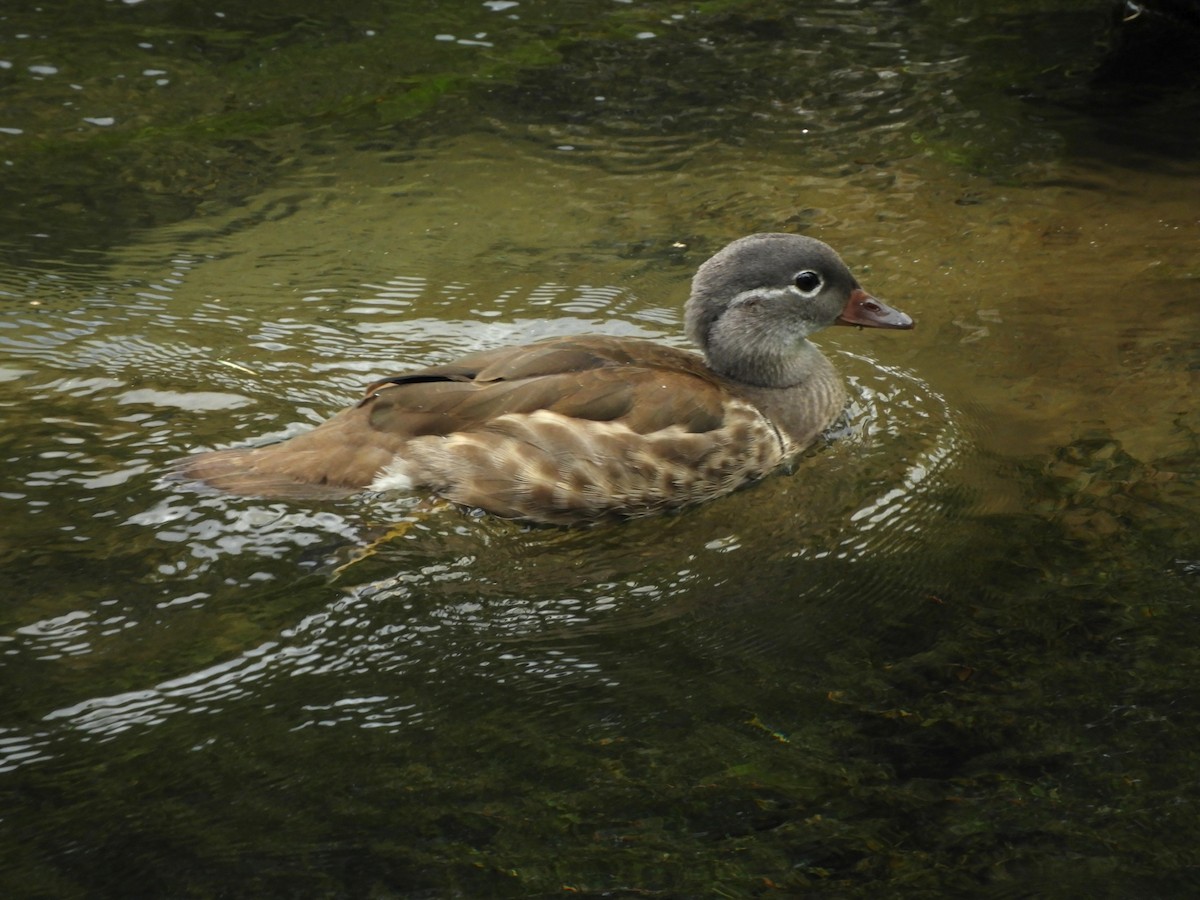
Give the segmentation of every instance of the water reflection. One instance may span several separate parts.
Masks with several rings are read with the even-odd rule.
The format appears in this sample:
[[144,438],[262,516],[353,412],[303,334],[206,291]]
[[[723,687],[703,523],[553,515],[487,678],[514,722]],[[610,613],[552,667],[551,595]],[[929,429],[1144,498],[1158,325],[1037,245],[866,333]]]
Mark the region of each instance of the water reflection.
[[[231,588],[280,583],[300,592],[299,574],[308,569],[336,586],[336,598],[288,623],[270,614],[261,625],[237,627],[239,649],[233,656],[132,692],[84,698],[41,717],[45,727],[24,738],[9,734],[7,768],[49,759],[77,732],[99,740],[163,725],[174,717],[236,706],[290,680],[346,673],[399,674],[416,685],[445,678],[459,715],[463,697],[448,685],[472,676],[526,687],[552,706],[570,705],[579,693],[622,683],[609,651],[587,645],[598,636],[656,629],[691,617],[725,593],[732,554],[772,567],[772,560],[862,560],[877,564],[884,554],[911,554],[919,547],[961,438],[946,403],[903,369],[882,367],[861,355],[838,354],[840,366],[848,371],[855,402],[833,443],[802,463],[796,475],[777,478],[719,503],[684,515],[584,531],[539,529],[417,506],[419,499],[362,498],[323,509],[183,492],[164,483],[165,497],[138,511],[146,492],[135,494],[117,530],[143,532],[131,545],[158,544],[139,580],[162,584],[170,592],[154,605],[167,623],[183,615],[200,616],[221,631]],[[6,640],[9,652],[47,662],[68,654],[100,653],[118,631],[148,627],[133,608],[116,605],[102,617],[89,610],[70,610],[18,628]],[[450,712],[415,692],[401,700],[389,696],[366,702],[302,705],[311,714],[294,726],[358,723],[363,727],[398,727]],[[186,394],[139,398],[186,410],[241,415],[250,403],[211,402]],[[28,499],[80,478],[61,470],[25,476]],[[809,619],[831,594],[820,577],[805,588],[811,602],[793,614]],[[148,471],[145,462],[116,476],[87,483],[94,488],[114,487]],[[89,386],[84,395],[125,388],[115,383]],[[583,290],[584,296],[616,298],[620,292]],[[359,343],[347,333],[342,346]],[[88,465],[81,450],[74,463]],[[299,596],[322,597],[310,588]]]
[[[197,893],[371,893],[381,886],[483,897],[567,890],[742,894],[753,889],[876,895],[891,888],[966,895],[1044,872],[1050,893],[1071,891],[1079,870],[1124,874],[1129,896],[1181,895],[1172,869],[1197,842],[1179,793],[1192,767],[1197,416],[1193,408],[1197,174],[1189,156],[1155,157],[1155,135],[1193,147],[1189,101],[1094,119],[1061,74],[1091,52],[1090,12],[865,2],[677,10],[621,3],[601,22],[593,4],[447,4],[304,13],[154,4],[92,6],[62,35],[48,6],[9,12],[18,40],[1,47],[0,185],[0,406],[3,410],[0,548],[7,597],[0,624],[5,706],[0,751],[10,813],[3,875],[48,894],[176,892],[185,868]],[[678,311],[697,262],[736,234],[772,229],[809,231],[839,247],[866,285],[919,317],[904,344],[852,333],[821,336],[855,397],[841,431],[783,476],[681,516],[575,532],[525,528],[397,497],[282,505],[192,492],[160,479],[168,461],[194,449],[293,434],[348,403],[372,377],[484,347],[595,329],[682,344]]]

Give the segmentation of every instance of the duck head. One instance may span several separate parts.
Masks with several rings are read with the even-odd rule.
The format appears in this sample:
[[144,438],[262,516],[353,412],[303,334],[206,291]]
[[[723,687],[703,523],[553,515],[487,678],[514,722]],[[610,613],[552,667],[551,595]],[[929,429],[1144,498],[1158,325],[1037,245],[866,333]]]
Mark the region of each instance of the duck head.
[[726,246],[698,268],[684,312],[688,336],[701,348],[710,367],[723,376],[747,384],[764,387],[789,387],[803,382],[819,350],[806,340],[812,333],[834,324],[909,330],[915,324],[910,317],[865,292],[833,248],[814,238],[784,233],[765,233],[746,236]]

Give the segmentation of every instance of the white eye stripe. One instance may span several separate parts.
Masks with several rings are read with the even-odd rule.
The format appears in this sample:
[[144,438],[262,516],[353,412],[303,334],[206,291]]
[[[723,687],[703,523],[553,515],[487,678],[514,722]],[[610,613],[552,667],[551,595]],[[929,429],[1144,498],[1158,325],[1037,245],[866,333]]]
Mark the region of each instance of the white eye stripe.
[[734,307],[745,303],[750,300],[756,300],[785,301],[795,296],[795,286],[775,287],[770,288],[762,287],[751,289],[738,294],[730,300],[729,307]]

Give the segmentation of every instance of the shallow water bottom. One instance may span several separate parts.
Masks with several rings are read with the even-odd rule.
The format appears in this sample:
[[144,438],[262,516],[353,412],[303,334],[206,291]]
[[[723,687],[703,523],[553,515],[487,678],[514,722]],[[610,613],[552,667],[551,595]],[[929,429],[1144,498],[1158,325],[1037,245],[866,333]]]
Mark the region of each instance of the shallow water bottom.
[[[70,267],[37,260],[4,271],[3,457],[9,474],[0,538],[11,602],[1,614],[4,885],[9,896],[527,896],[551,893],[690,896],[1190,896],[1194,891],[1195,602],[1198,579],[1194,312],[1200,247],[1191,170],[1130,171],[1094,160],[1032,163],[1007,185],[924,155],[810,171],[786,144],[666,146],[661,166],[554,148],[535,129],[495,128],[410,142],[403,153],[349,147],[297,163],[293,175],[234,209],[215,208]],[[805,229],[839,247],[864,284],[919,319],[911,335],[840,332],[820,338],[855,397],[845,426],[786,475],[682,515],[579,531],[534,529],[388,497],[293,505],[201,495],[160,481],[169,461],[193,449],[290,433],[325,418],[380,375],[476,348],[566,333],[601,331],[678,342],[678,309],[695,264],[738,232]]]

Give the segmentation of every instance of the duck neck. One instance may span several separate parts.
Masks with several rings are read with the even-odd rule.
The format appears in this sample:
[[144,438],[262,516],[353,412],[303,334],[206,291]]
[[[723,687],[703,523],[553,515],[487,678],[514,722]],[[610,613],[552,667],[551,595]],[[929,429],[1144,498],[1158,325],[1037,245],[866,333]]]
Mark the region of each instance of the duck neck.
[[847,397],[841,378],[826,357],[814,346],[805,342],[812,352],[801,354],[802,365],[790,365],[785,371],[789,373],[787,379],[776,382],[777,386],[740,382],[738,386],[740,393],[757,407],[799,450],[811,443],[819,434],[831,426],[841,413],[846,403]]
[[777,352],[773,346],[752,354],[743,352],[735,355],[710,354],[709,365],[723,376],[744,385],[770,389],[783,389],[802,386],[831,367],[817,346],[804,339],[787,347],[785,352]]

